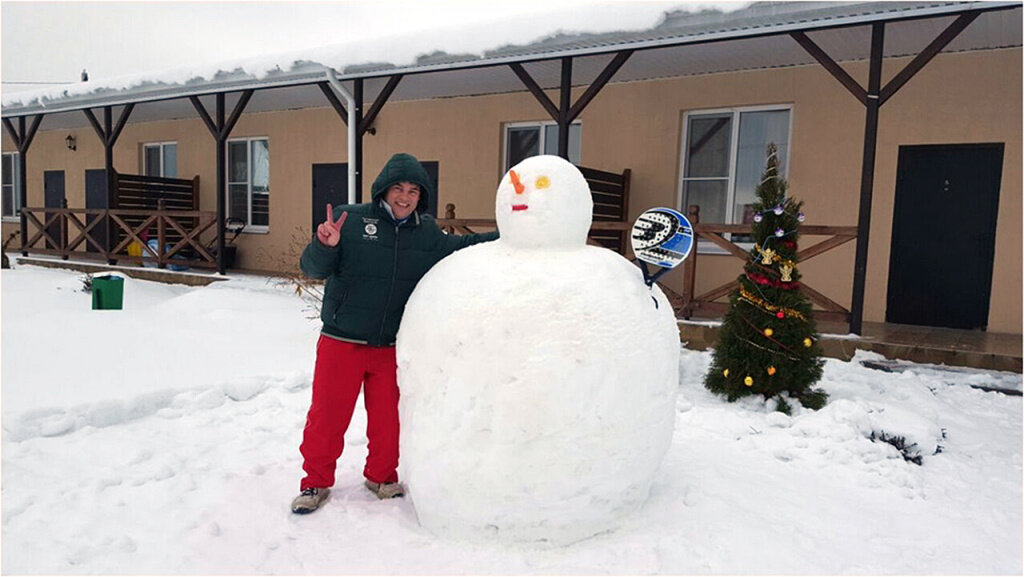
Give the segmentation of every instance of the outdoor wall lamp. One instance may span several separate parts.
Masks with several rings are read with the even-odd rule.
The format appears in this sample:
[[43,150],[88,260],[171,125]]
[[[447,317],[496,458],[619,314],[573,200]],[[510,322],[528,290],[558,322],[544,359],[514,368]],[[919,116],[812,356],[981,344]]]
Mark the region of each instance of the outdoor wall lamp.
[[68,149],[74,151],[77,149],[75,136],[71,134],[68,134],[65,139],[66,145]]

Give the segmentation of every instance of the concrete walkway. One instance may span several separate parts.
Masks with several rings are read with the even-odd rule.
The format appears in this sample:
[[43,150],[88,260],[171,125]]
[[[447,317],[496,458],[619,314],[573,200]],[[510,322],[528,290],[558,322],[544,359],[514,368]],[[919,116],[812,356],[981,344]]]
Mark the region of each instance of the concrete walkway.
[[[1022,334],[1009,334],[930,327],[863,322],[863,335],[850,334],[846,324],[817,323],[825,356],[847,360],[851,358],[857,349],[874,351],[890,359],[899,359],[913,362],[977,368],[1022,373]],[[681,338],[691,350],[704,350],[713,346],[717,339],[720,321],[680,320]]]

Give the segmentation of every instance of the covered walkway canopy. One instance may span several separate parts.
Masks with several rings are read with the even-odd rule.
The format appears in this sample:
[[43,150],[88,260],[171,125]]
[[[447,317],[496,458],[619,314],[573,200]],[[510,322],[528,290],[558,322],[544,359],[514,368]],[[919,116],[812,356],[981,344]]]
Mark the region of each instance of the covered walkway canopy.
[[[814,65],[823,66],[866,108],[858,230],[851,313],[851,332],[861,332],[877,130],[882,105],[938,53],[1020,47],[1022,40],[1021,2],[761,2],[731,13],[671,11],[649,29],[625,32],[558,34],[526,44],[498,46],[475,55],[432,52],[405,64],[353,61],[354,46],[338,45],[302,55],[290,54],[268,67],[265,56],[258,65],[227,63],[212,74],[177,82],[172,75],[93,81],[65,89],[6,95],[2,105],[3,124],[19,149],[22,168],[35,131],[92,127],[106,146],[108,173],[112,173],[113,147],[125,123],[201,117],[213,136],[222,145],[241,113],[332,106],[347,126],[351,195],[361,201],[362,138],[386,102],[530,91],[561,128],[560,154],[567,157],[569,125],[606,84],[759,69]],[[224,255],[224,146],[218,146],[218,255]],[[881,61],[897,57],[913,57],[906,67],[883,82]],[[869,79],[852,79],[840,63],[869,61]],[[573,87],[588,87],[574,103],[570,97]],[[26,205],[25,179],[21,181],[22,206]],[[548,97],[547,90],[557,90],[557,102]]]

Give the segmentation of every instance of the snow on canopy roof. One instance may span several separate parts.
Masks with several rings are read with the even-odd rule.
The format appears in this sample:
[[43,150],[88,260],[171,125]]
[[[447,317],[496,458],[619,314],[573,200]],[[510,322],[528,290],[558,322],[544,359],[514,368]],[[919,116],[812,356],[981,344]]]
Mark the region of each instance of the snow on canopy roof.
[[[611,52],[618,50],[702,43],[716,40],[739,39],[802,30],[956,14],[971,10],[990,10],[1020,7],[1020,2],[757,2],[734,11],[706,10],[691,12],[692,5],[665,12],[663,4],[649,3],[622,4],[555,10],[543,16],[508,18],[499,23],[434,29],[396,39],[339,43],[298,51],[259,55],[241,60],[203,64],[156,72],[93,80],[74,85],[5,95],[2,100],[3,117],[154,100],[245,89],[306,84],[326,80],[330,70],[341,80],[408,74]],[[969,49],[1020,46],[1020,22],[995,35],[990,45],[973,47]]]

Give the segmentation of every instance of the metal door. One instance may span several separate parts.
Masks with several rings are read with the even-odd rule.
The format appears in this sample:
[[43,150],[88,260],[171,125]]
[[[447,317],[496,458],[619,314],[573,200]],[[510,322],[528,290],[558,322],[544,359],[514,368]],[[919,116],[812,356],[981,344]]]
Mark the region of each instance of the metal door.
[[330,163],[326,164],[312,164],[312,233],[314,234],[320,223],[324,222],[326,214],[326,204],[330,203],[334,206],[347,204],[348,194],[347,184],[348,172],[347,163]]
[[[85,205],[87,209],[109,209],[109,200],[107,192],[107,178],[105,169],[87,169],[85,173],[86,201]],[[109,251],[109,240],[107,236],[108,226],[108,220],[105,218],[91,230],[90,235],[102,246],[106,246]],[[101,216],[87,214],[85,220],[86,226]],[[92,244],[86,241],[86,250],[90,252],[99,252]]]
[[1004,144],[901,146],[899,150],[886,314],[886,322],[965,329],[983,329],[987,326],[991,288],[999,194]]
[[[318,225],[324,221],[326,204],[330,203],[335,206],[347,203],[347,163],[324,163],[313,165],[312,179],[313,183],[312,200],[312,230],[314,234]],[[437,217],[438,197],[437,189],[439,176],[439,161],[426,161],[421,163],[427,173],[435,192],[428,196],[427,213]]]
[[[65,199],[65,175],[64,171],[44,171],[44,207],[48,209],[51,208],[63,208]],[[46,228],[48,233],[56,242],[61,242],[61,234],[62,230],[59,222],[55,222]],[[53,249],[58,248],[47,239],[45,247],[49,249]],[[55,215],[49,211],[46,211],[44,223]]]

